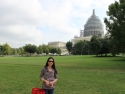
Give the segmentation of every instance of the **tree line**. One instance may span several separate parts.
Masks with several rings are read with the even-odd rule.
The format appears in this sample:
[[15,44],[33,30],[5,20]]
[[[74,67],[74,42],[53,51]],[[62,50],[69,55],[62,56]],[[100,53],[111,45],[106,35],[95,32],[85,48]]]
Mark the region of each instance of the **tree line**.
[[87,40],[81,41],[83,40],[78,41],[77,43],[73,45],[73,43],[69,41],[66,43],[67,51],[68,49],[69,54],[78,55],[93,55],[100,56],[98,55],[102,56],[105,55],[103,56],[107,56],[108,53],[110,53],[113,55],[111,56],[116,56],[117,54],[122,53],[124,56],[124,51],[123,53],[117,45],[116,47],[115,41],[112,41],[110,37],[111,36],[107,34],[103,37],[105,38],[101,38],[95,35],[93,35],[91,39],[89,40],[91,41],[85,41]]
[[43,44],[38,46],[31,44],[26,44],[25,46],[17,48],[11,48],[8,43],[4,43],[6,44],[0,45],[0,55],[18,55],[16,54],[24,56],[25,55],[31,55],[35,53],[39,55],[44,53],[44,54],[48,55],[50,52],[53,56],[55,53],[60,55],[61,53],[61,49],[60,48],[56,48]]
[[72,44],[72,42],[70,42],[70,41],[66,43],[66,46],[70,54],[77,55],[98,55],[96,56],[101,55],[102,57],[103,53],[106,57],[108,52],[109,54],[110,48],[110,41],[108,37],[106,35],[104,38],[100,38],[100,37],[94,35],[90,40],[91,41],[85,41],[87,40],[81,41],[83,40],[78,41],[76,44]]

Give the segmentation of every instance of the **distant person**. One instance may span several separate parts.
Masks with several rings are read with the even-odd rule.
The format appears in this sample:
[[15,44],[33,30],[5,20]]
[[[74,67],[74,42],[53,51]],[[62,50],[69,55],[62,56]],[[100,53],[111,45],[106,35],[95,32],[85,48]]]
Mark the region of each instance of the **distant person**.
[[45,65],[42,69],[40,75],[40,79],[43,83],[42,84],[42,89],[44,89],[46,93],[47,94],[54,94],[54,88],[55,84],[57,81],[58,77],[56,68],[54,60],[54,58],[50,57],[47,59],[47,61]]

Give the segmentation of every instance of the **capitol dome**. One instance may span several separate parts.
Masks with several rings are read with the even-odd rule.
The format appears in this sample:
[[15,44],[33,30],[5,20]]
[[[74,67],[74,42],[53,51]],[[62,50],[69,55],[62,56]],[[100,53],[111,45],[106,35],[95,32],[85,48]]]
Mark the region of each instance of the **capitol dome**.
[[103,38],[104,37],[104,33],[103,26],[101,22],[101,21],[98,16],[95,15],[95,11],[93,10],[92,16],[90,17],[89,18],[84,26],[84,30],[80,30],[80,36],[78,37],[79,36],[74,36],[74,39],[71,39],[71,41],[73,44],[73,45],[81,40],[83,40],[90,41],[93,35],[100,36],[98,37]]
[[103,26],[98,16],[95,15],[95,11],[93,9],[93,13],[91,17],[89,18],[84,26],[84,30],[83,35],[85,37],[93,35],[99,36],[97,35],[104,35]]

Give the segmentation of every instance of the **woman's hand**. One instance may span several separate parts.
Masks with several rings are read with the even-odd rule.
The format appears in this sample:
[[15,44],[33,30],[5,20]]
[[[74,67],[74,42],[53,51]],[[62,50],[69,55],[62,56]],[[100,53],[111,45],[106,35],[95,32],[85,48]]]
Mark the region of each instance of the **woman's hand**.
[[46,86],[50,86],[50,82],[46,80],[45,82]]
[[54,83],[53,81],[52,81],[48,83],[50,84],[51,87]]

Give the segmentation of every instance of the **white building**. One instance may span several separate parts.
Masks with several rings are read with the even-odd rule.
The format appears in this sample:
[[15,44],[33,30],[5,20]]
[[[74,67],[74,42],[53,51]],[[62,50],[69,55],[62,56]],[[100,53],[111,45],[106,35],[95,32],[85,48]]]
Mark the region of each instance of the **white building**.
[[74,36],[74,39],[71,39],[71,41],[73,44],[73,45],[81,40],[83,40],[90,41],[90,40],[92,36],[91,34],[91,36],[83,37]]
[[58,48],[59,47],[60,48],[62,52],[61,51],[61,55],[65,55],[68,54],[67,48],[66,47],[66,43],[64,42],[58,41],[54,41],[56,42],[48,42],[48,45],[52,47]]
[[104,35],[104,33],[103,26],[98,16],[95,15],[95,11],[93,10],[92,16],[88,18],[87,22],[86,23],[84,26],[84,30],[80,30],[80,36],[78,37],[79,36],[74,36],[74,39],[71,39],[71,42],[74,44],[81,40],[85,40],[90,41],[91,37],[94,35],[99,36],[100,34],[102,38]]

